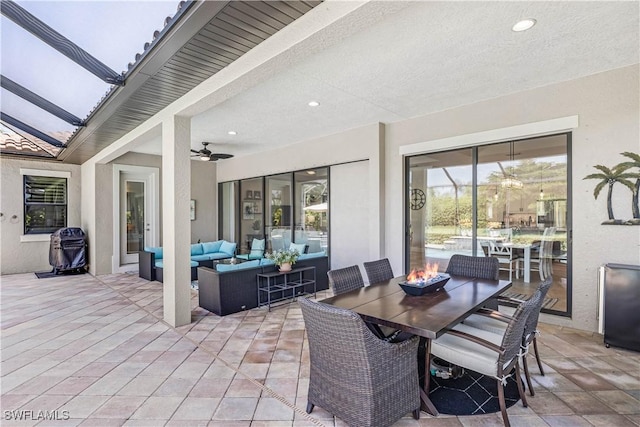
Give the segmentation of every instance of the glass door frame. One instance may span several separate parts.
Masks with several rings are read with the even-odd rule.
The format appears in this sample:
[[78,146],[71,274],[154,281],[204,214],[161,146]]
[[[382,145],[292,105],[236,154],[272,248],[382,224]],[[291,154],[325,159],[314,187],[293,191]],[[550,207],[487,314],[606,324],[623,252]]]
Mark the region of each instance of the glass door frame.
[[[411,240],[410,196],[409,192],[410,186],[411,158],[424,155],[472,148],[472,228],[472,253],[476,254],[478,246],[477,240],[478,208],[478,149],[483,146],[504,143],[509,141],[495,141],[469,146],[461,146],[448,149],[443,149],[408,155],[403,156],[404,160],[403,164],[404,184],[403,198],[404,214],[404,274],[409,273],[411,258]],[[543,308],[542,312],[563,317],[572,317],[572,270],[573,262],[572,249],[573,237],[572,212],[572,131],[517,139],[513,139],[514,143],[538,139],[544,136],[564,135],[566,139],[566,186],[567,196],[566,219],[566,247],[567,267],[566,276],[567,280],[566,287],[566,296],[567,306],[566,311],[561,311]]]

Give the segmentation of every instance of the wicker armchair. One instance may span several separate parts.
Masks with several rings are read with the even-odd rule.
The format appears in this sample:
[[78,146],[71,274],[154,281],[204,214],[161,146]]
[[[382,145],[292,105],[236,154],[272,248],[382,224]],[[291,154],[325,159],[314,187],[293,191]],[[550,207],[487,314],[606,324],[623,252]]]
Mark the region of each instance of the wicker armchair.
[[453,275],[457,275],[482,279],[498,280],[500,266],[497,258],[489,257],[475,257],[456,254],[451,257],[445,273]]
[[[545,281],[541,282],[536,292],[540,293],[540,297],[538,302],[529,316],[526,321],[523,337],[523,350],[522,359],[523,367],[530,394],[535,395],[532,385],[526,357],[528,353],[529,347],[533,343],[534,353],[539,368],[542,375],[544,374],[538,350],[536,337],[539,333],[537,327],[539,316],[545,297],[553,282],[552,276],[549,276]],[[503,334],[506,329],[508,317],[500,313],[497,316],[495,311],[491,310],[481,309],[478,313],[470,316],[464,320],[464,324],[472,327],[489,331],[500,334]],[[503,297],[498,297],[499,302],[521,303],[522,302],[513,298]]]
[[334,294],[337,295],[354,290],[359,288],[364,287],[364,281],[359,268],[356,264],[352,266],[340,269],[331,270],[327,272],[329,282]]
[[301,307],[309,342],[310,360],[310,379],[308,393],[307,413],[311,413],[316,404],[351,426],[390,426],[411,411],[417,420],[420,414],[420,390],[418,380],[418,365],[417,361],[418,337],[399,343],[389,343],[375,337],[359,316],[352,311],[313,301],[300,297],[299,302]]
[[394,276],[389,260],[386,258],[375,261],[367,262],[364,263],[364,267],[370,284],[375,283],[387,281],[393,278]]
[[527,319],[541,297],[539,291],[533,297],[519,305],[502,334],[495,333],[471,327],[465,324],[459,324],[431,343],[431,354],[451,363],[496,379],[500,407],[505,426],[510,426],[507,414],[503,386],[511,372],[515,370],[515,377],[523,406],[527,406],[526,396],[524,392],[520,374],[519,359],[523,335]]

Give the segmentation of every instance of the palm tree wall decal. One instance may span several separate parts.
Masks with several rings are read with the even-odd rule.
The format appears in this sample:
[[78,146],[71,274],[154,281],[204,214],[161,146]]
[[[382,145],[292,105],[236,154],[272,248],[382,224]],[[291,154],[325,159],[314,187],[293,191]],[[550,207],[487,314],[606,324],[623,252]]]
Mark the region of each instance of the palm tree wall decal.
[[[640,172],[628,172],[632,168],[640,168],[640,155],[625,151],[622,155],[631,159],[631,162],[623,162],[611,168],[601,165],[595,165],[594,168],[598,169],[600,173],[591,174],[582,179],[596,179],[600,180],[594,190],[594,198],[597,198],[604,187],[608,186],[607,203],[607,208],[609,220],[602,223],[605,224],[640,225],[640,210],[638,206],[638,194],[640,190]],[[612,206],[612,194],[614,183],[620,183],[632,191],[632,205],[633,219],[628,221],[615,219]],[[635,182],[630,180],[635,179]]]
[[608,186],[607,201],[607,205],[608,217],[611,222],[615,221],[612,205],[612,195],[613,187],[616,182],[619,182],[620,176],[627,168],[621,168],[617,166],[611,169],[602,165],[595,165],[594,167],[602,172],[588,175],[583,179],[597,179],[601,180],[596,186],[594,190],[594,198],[597,199],[602,189],[606,186]]
[[[635,185],[631,188],[632,192],[632,203],[633,219],[640,219],[639,197],[640,189],[640,172],[638,172],[635,177],[636,178]],[[640,171],[640,155],[635,153],[629,152],[623,152],[622,155],[631,159],[631,162],[624,162],[619,165],[625,165],[631,168],[635,168]]]

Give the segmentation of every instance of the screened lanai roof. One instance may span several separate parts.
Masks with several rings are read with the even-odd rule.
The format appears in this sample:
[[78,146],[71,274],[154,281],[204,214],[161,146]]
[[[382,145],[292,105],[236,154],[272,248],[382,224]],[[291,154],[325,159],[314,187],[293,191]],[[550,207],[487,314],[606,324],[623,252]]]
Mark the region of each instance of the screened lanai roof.
[[56,1],[2,0],[1,45],[2,90],[1,94],[2,130],[8,129],[20,136],[10,139],[24,141],[32,149],[20,150],[8,145],[5,136],[0,141],[0,154],[19,155],[38,147],[43,151],[36,154],[73,163],[82,163],[206,79],[288,24],[314,7],[320,1],[209,1],[205,2],[164,0],[142,1]]
[[[128,64],[135,62],[136,56],[145,50],[145,44],[153,40],[154,32],[162,29],[176,13],[178,5],[177,0],[157,1],[2,1],[1,44],[2,59],[1,64],[2,84],[1,103],[3,131],[9,129],[21,136],[19,140],[37,142],[36,146],[46,153],[57,155],[60,149],[55,147],[56,140],[64,146],[78,127],[78,120],[65,121],[30,101],[43,99],[69,114],[65,116],[85,121],[89,114],[110,91],[113,86],[63,54],[41,38],[48,37],[51,43],[68,47],[69,43],[61,42],[62,36],[120,76],[126,75]],[[3,137],[0,147],[3,153],[17,154]],[[46,142],[34,131],[38,131],[53,139]],[[31,130],[20,124],[26,124]]]

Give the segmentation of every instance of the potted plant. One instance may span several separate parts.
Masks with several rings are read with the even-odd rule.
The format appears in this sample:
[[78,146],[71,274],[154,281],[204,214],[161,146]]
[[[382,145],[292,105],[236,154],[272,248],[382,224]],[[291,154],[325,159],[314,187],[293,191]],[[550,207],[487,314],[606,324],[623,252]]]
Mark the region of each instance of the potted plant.
[[291,271],[293,265],[296,261],[300,253],[296,250],[280,250],[266,254],[266,258],[272,260],[281,272]]

